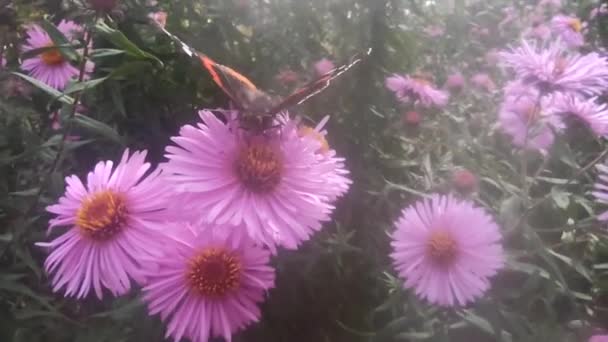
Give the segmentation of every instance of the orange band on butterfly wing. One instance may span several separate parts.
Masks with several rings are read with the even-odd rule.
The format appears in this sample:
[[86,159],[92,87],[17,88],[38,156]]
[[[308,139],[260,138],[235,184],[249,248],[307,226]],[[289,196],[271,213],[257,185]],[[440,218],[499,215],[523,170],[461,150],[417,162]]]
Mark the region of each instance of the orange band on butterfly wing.
[[217,63],[216,63],[205,55],[199,54],[199,57],[202,63],[203,63],[203,67],[209,72],[212,77],[213,81],[223,90],[227,92],[221,79],[219,75],[216,70],[216,67]]

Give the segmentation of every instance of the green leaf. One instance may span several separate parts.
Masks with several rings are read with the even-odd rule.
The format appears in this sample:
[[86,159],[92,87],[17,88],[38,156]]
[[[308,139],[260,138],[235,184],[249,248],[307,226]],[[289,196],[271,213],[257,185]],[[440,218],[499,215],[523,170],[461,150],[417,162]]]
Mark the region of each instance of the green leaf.
[[35,300],[40,304],[45,307],[51,310],[54,310],[54,307],[49,303],[48,299],[41,296],[36,293],[17,280],[22,275],[10,274],[7,274],[0,276],[0,291],[5,291],[27,296]]
[[10,196],[21,196],[26,197],[33,196],[37,194],[39,190],[39,188],[35,187],[37,188],[31,188],[31,189],[14,192],[9,193]]
[[396,335],[395,338],[399,339],[412,340],[412,341],[427,340],[433,338],[433,334],[429,332],[405,332]]
[[547,252],[563,262],[572,268],[576,271],[588,281],[591,283],[592,281],[591,275],[590,275],[588,270],[582,265],[582,263],[576,261],[571,258],[556,252],[551,249],[547,248]]
[[108,49],[96,49],[90,52],[90,57],[93,59],[100,59],[105,57],[121,55],[125,53],[125,51],[117,49],[112,49],[106,48]]
[[121,80],[127,80],[133,75],[141,75],[146,70],[151,68],[151,64],[146,61],[133,61],[131,62],[125,63],[114,69],[108,77],[112,79]]
[[74,103],[74,99],[70,96],[66,95],[55,89],[36,79],[26,75],[16,72],[11,73],[22,78],[31,83],[38,88],[43,91],[52,96],[54,101],[56,100],[66,104],[71,105]]
[[77,82],[72,84],[67,88],[64,90],[65,94],[70,94],[90,89],[95,87],[103,82],[108,79],[109,75],[105,77],[99,78],[91,80],[81,82]]
[[117,47],[121,49],[126,53],[131,56],[140,59],[147,59],[155,61],[159,66],[163,66],[162,61],[155,56],[141,49],[127,38],[123,33],[110,27],[102,22],[98,22],[95,27],[96,31],[101,35],[108,40]]
[[127,117],[126,110],[124,104],[124,100],[121,92],[119,83],[115,82],[112,82],[111,86],[109,87],[113,105],[115,106],[118,111],[123,117]]
[[70,48],[63,48],[59,49],[59,50],[63,57],[71,61],[77,61],[80,59],[79,55],[73,47],[71,43],[57,27],[52,23],[44,19],[41,23],[41,27],[45,30],[55,45],[65,47],[72,47]]
[[74,119],[76,124],[80,127],[98,134],[107,138],[122,145],[123,144],[122,139],[118,133],[111,127],[106,124],[92,118],[80,114],[76,114]]
[[570,201],[569,197],[570,193],[561,190],[556,187],[552,187],[551,192],[551,196],[556,205],[561,209],[566,209],[569,207]]

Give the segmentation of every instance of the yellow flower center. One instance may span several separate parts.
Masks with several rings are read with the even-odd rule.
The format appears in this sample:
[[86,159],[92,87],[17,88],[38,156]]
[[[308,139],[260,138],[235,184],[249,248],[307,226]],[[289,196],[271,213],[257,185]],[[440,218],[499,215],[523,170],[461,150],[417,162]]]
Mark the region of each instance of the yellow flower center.
[[[53,66],[56,65],[63,63],[64,59],[58,48],[51,48],[46,50],[40,54],[40,57],[45,64]],[[46,47],[51,47],[54,45],[50,45]]]
[[454,239],[451,234],[445,231],[441,230],[437,230],[432,232],[429,238],[427,245],[427,254],[432,260],[438,264],[443,265],[449,265],[453,261],[457,254],[458,250],[457,242]]
[[202,296],[211,297],[221,297],[229,292],[238,288],[240,284],[242,266],[238,256],[230,252],[220,248],[207,248],[190,260],[186,277],[191,289]]
[[320,133],[313,128],[308,126],[301,126],[298,131],[298,135],[301,137],[308,136],[316,140],[320,143],[319,149],[315,152],[319,153],[324,154],[328,152],[329,150],[329,145],[323,134]]
[[580,20],[576,18],[573,19],[572,18],[568,24],[570,28],[576,32],[580,32],[582,29],[582,24]]
[[235,170],[238,177],[250,190],[260,193],[266,193],[274,190],[281,180],[283,166],[281,157],[277,151],[267,144],[261,143],[254,143],[243,148],[240,152],[235,163]]
[[113,237],[124,229],[128,214],[125,196],[110,190],[104,190],[96,193],[84,200],[76,215],[76,225],[80,230],[83,235],[95,240],[104,241]]

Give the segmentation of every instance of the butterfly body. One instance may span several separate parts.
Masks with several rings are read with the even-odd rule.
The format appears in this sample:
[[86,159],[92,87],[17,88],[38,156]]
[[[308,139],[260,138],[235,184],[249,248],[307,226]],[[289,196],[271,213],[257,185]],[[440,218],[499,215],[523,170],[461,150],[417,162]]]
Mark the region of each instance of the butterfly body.
[[[167,31],[162,26],[154,25],[178,44],[184,52],[201,63],[202,67],[208,71],[216,85],[228,96],[239,111],[239,126],[244,129],[256,133],[261,133],[276,126],[275,119],[277,114],[291,107],[302,103],[320,92],[329,86],[331,81],[344,73],[362,60],[364,56],[360,55],[354,56],[349,63],[336,68],[330,71],[300,88],[284,99],[277,99],[272,97],[265,92],[257,88],[255,84],[246,77],[229,67],[216,62],[206,55],[195,50]],[[369,55],[372,49],[368,49],[364,55]]]

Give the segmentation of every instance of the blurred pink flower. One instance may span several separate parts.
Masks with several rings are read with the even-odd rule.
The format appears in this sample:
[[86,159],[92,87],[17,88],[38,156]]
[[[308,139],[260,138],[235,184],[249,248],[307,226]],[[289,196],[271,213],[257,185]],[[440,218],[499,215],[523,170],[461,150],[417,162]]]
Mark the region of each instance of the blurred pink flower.
[[460,169],[453,172],[451,176],[451,184],[454,189],[461,194],[466,195],[472,193],[476,191],[478,186],[478,179],[476,175],[470,171],[466,169]]
[[539,92],[533,88],[528,88],[527,91],[520,90],[518,96],[513,96],[512,93],[506,95],[504,101],[499,110],[499,126],[501,130],[511,138],[512,142],[515,146],[527,149],[540,151],[542,153],[546,153],[553,143],[554,139],[554,131],[562,131],[565,127],[560,116],[545,112],[547,99],[538,100]]
[[445,34],[445,30],[442,26],[436,25],[431,25],[424,28],[424,32],[429,36],[434,38],[442,36]]
[[6,66],[7,62],[6,58],[3,55],[0,59],[0,69],[2,69]]
[[471,84],[480,89],[481,89],[485,90],[489,92],[493,92],[496,88],[496,86],[494,82],[488,74],[484,73],[478,73],[474,75],[473,75],[470,80]]
[[569,116],[576,118],[595,133],[599,136],[604,136],[608,134],[608,106],[605,104],[600,104],[596,102],[597,98],[583,98],[570,94],[559,93],[554,96],[548,109],[552,113],[556,115]]
[[404,209],[396,223],[396,230],[392,235],[392,250],[391,257],[400,277],[404,280],[404,288],[413,289],[417,296],[433,304],[444,306],[463,306],[474,301],[485,293],[491,287],[489,279],[504,267],[505,257],[501,242],[502,237],[498,226],[484,210],[475,206],[473,202],[460,200],[450,195],[433,194],[430,198],[419,201]]
[[[588,342],[608,342],[608,335],[595,335],[591,337],[590,338]],[[603,172],[605,176],[606,173],[607,172]]]
[[156,22],[163,28],[165,28],[167,20],[167,13],[163,11],[157,11],[159,12],[150,13],[149,16],[152,19]]
[[539,23],[533,25],[524,31],[523,34],[524,37],[529,37],[537,39],[544,41],[548,39],[551,35],[551,28],[547,25],[543,23]]
[[587,95],[597,95],[603,93],[608,87],[608,59],[594,52],[583,55],[572,51],[566,51],[560,42],[554,42],[545,46],[524,40],[520,46],[511,49],[500,53],[502,63],[513,70],[517,76],[527,84],[535,86],[545,92],[551,92],[555,91],[568,92],[572,91]]
[[571,48],[577,48],[584,45],[584,38],[582,32],[584,26],[578,18],[569,16],[561,15],[555,15],[551,21],[551,25],[552,29],[557,36]]
[[517,20],[518,14],[516,8],[512,6],[509,6],[503,9],[504,18],[498,23],[498,28],[502,30],[507,25],[514,21],[516,18]]
[[[76,79],[80,71],[68,61],[64,57],[58,48],[48,50],[24,60],[21,66],[22,69],[28,71],[31,76],[58,90],[63,90],[70,80]],[[36,49],[55,46],[53,42],[47,33],[39,25],[31,25],[27,31],[28,37],[25,44],[22,48],[22,52],[25,52]],[[73,41],[76,39],[76,35],[82,32],[82,28],[73,22],[63,20],[57,27],[59,31],[65,35],[68,40]],[[88,62],[85,69],[88,74],[93,70],[93,64]]]
[[608,14],[608,4],[604,3],[599,6],[597,6],[592,9],[589,14],[589,19],[592,20],[596,18],[598,16],[602,16]]
[[[54,130],[60,130],[62,127],[61,121],[59,115],[59,111],[56,111],[50,114],[49,113],[49,118],[51,121],[51,128]],[[67,135],[66,137],[66,141],[76,141],[80,140],[81,137],[78,135]]]
[[314,69],[317,76],[321,76],[335,69],[335,64],[330,60],[326,58],[323,58],[315,63],[314,64]]
[[457,91],[461,90],[464,86],[465,82],[465,79],[461,72],[454,72],[448,76],[444,85],[444,89],[445,88],[451,91]]
[[422,121],[422,115],[417,111],[406,111],[402,116],[402,121],[406,126],[415,127],[419,126]]
[[392,91],[400,102],[406,103],[411,102],[426,108],[435,107],[443,107],[447,104],[449,97],[449,93],[436,89],[432,83],[426,79],[421,77],[411,77],[407,75],[403,76],[394,73],[392,76],[386,78],[385,83],[386,88]]

